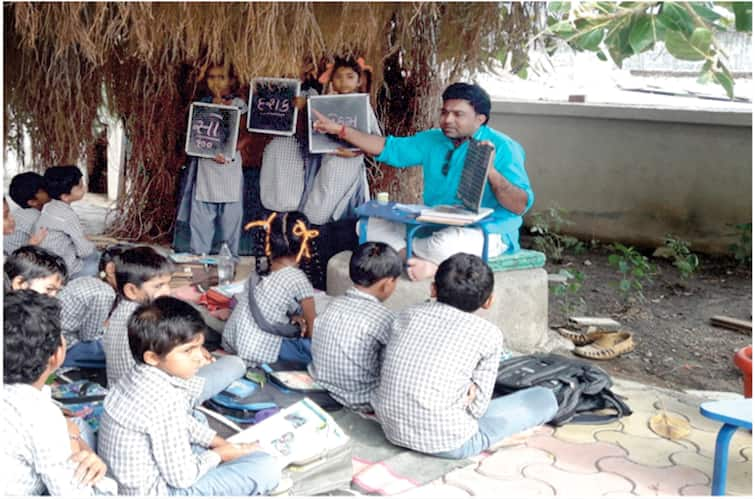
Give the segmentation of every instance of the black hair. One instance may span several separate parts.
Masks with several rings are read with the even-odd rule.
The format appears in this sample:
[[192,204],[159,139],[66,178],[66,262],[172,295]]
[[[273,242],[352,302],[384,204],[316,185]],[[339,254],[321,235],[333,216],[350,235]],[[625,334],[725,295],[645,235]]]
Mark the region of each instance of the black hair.
[[157,298],[151,302],[138,307],[130,317],[127,325],[129,348],[137,363],[143,363],[144,352],[151,351],[163,358],[176,346],[190,342],[198,335],[206,333],[206,325],[200,313],[191,305],[181,300],[168,296]]
[[349,267],[349,274],[352,281],[358,285],[368,287],[385,278],[395,278],[401,275],[403,264],[401,258],[395,250],[390,246],[381,242],[369,242],[361,244],[351,256]]
[[62,257],[48,250],[38,246],[26,245],[15,250],[6,260],[4,264],[4,270],[11,282],[16,276],[21,276],[25,282],[41,278],[46,278],[56,273],[60,274],[63,281],[67,281],[68,273],[65,262]]
[[98,272],[104,272],[107,264],[115,261],[115,258],[122,254],[125,251],[133,247],[132,245],[128,244],[122,244],[118,243],[107,247],[101,254],[98,266]]
[[332,79],[338,69],[342,67],[346,67],[351,69],[361,78],[359,91],[366,93],[370,92],[372,80],[372,73],[370,69],[363,68],[359,63],[358,59],[352,56],[345,56],[343,57],[335,56],[330,81]]
[[488,299],[492,293],[494,285],[494,276],[491,269],[481,258],[474,255],[463,253],[457,253],[441,263],[436,272],[434,280],[438,302],[447,304],[466,312],[473,312],[479,309]]
[[483,115],[487,118],[483,124],[487,123],[489,119],[491,107],[491,101],[488,93],[478,85],[459,82],[450,85],[445,89],[442,95],[442,100],[460,99],[468,101],[473,108],[477,114]]
[[29,208],[28,201],[33,200],[40,190],[46,190],[44,177],[36,172],[25,172],[14,176],[11,181],[9,187],[9,196],[16,204],[22,208]]
[[44,174],[44,182],[48,193],[51,198],[60,200],[61,196],[65,194],[70,194],[72,189],[79,183],[83,175],[81,171],[77,166],[71,165],[64,165],[62,166],[54,166],[47,169]]
[[55,298],[29,290],[19,290],[4,295],[4,343],[3,382],[7,384],[16,383],[30,384],[38,380],[47,367],[50,358],[62,344],[60,317],[61,303]]
[[170,260],[149,246],[139,246],[127,249],[113,259],[115,265],[116,289],[120,298],[124,295],[123,290],[126,284],[131,283],[140,288],[146,282],[156,277],[172,273],[174,270],[174,266]]
[[263,276],[270,273],[272,260],[282,257],[291,256],[296,256],[299,252],[301,248],[303,237],[295,234],[295,229],[300,221],[309,231],[310,227],[308,219],[303,213],[297,211],[277,213],[270,225],[269,230],[269,234],[264,234],[265,238],[269,238],[270,252],[260,257],[255,258],[255,268],[258,275]]

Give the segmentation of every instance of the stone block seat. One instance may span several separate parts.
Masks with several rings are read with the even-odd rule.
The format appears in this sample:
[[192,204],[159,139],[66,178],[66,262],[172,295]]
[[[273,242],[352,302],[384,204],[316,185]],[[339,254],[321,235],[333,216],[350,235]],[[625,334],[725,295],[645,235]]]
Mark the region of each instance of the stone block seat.
[[[488,263],[494,271],[495,279],[494,292],[495,296],[493,306],[488,310],[481,310],[476,313],[498,326],[504,334],[505,343],[508,348],[519,353],[547,352],[557,349],[572,349],[573,345],[548,328],[548,284],[547,273],[543,267],[546,256],[539,252],[530,250],[523,250],[513,255],[505,255],[491,259]],[[430,280],[415,282],[402,275],[399,279],[395,292],[385,304],[391,310],[399,310],[426,300],[430,297]],[[349,264],[351,252],[346,251],[337,254],[330,259],[327,270],[327,293],[332,296],[340,296],[353,284],[349,277]]]

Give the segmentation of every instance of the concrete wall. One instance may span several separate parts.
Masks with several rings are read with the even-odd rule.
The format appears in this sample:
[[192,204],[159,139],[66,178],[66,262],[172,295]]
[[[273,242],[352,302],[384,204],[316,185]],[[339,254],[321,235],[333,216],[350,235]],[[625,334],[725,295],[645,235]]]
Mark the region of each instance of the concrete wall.
[[542,211],[554,204],[569,211],[568,218],[577,223],[568,231],[585,239],[595,238],[604,241],[621,241],[642,246],[661,245],[665,234],[671,233],[691,242],[694,250],[711,253],[724,253],[734,238],[727,236],[733,229],[725,225],[752,221],[752,115],[750,110],[739,112],[718,112],[583,104],[497,101],[492,104],[491,126],[505,133],[521,143],[527,152],[526,167],[535,192],[536,200],[532,211]]

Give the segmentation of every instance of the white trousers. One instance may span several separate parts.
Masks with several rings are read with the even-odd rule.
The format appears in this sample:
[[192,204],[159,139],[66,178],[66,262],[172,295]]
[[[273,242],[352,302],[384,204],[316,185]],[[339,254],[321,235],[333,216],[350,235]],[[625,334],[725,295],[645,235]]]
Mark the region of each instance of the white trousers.
[[[449,226],[434,232],[428,237],[415,237],[412,243],[412,253],[418,257],[438,265],[451,256],[459,252],[473,254],[482,257],[484,238],[482,231],[477,228]],[[374,217],[369,217],[367,227],[367,241],[384,242],[399,251],[406,247],[406,226],[401,223]],[[488,244],[488,258],[496,257],[506,251],[507,245],[501,238],[500,234],[490,234]],[[357,233],[359,233],[359,224],[357,224]]]

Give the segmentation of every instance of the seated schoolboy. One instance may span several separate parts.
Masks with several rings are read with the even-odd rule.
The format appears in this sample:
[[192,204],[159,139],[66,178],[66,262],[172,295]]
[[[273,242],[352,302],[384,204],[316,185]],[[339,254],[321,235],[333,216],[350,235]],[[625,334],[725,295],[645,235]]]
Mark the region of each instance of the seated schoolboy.
[[0,423],[3,427],[3,496],[56,495],[77,497],[107,492],[108,481],[112,492],[112,482],[105,477],[106,466],[78,434],[78,429],[71,430],[60,409],[53,403],[45,383],[48,378],[62,363],[65,356],[65,342],[60,333],[60,306],[57,299],[28,290],[21,290],[7,294],[4,299],[4,336],[3,387],[0,405]]
[[53,166],[45,171],[44,178],[46,188],[51,200],[45,204],[33,230],[37,231],[44,228],[49,232],[39,245],[60,255],[65,261],[71,278],[89,275],[96,275],[99,262],[99,254],[94,244],[85,237],[78,215],[73,211],[70,204],[83,198],[86,192],[86,186],[83,180],[82,174],[77,166]]
[[46,229],[41,229],[38,234],[33,234],[33,228],[40,215],[42,208],[50,199],[44,187],[44,178],[40,174],[33,172],[26,172],[13,176],[9,186],[9,197],[20,207],[13,212],[15,223],[15,230],[3,239],[3,248],[5,253],[10,254],[18,248],[27,244],[38,245],[46,235]]
[[389,339],[394,313],[381,304],[395,291],[396,281],[402,270],[402,260],[396,251],[385,243],[369,242],[360,246],[352,255],[349,268],[350,277],[354,284],[345,294],[333,300],[323,314],[316,318],[312,340],[312,371],[317,382],[329,391],[338,402],[356,411],[372,412],[369,402],[372,391],[376,389],[379,381],[382,352]]
[[61,291],[58,297],[61,303],[61,326],[67,345],[66,359],[63,365],[90,368],[105,368],[105,354],[102,344],[102,339],[105,323],[113,307],[116,298],[115,265],[113,259],[129,247],[124,245],[112,245],[101,253],[98,277],[80,277],[69,282]]
[[4,271],[10,282],[10,290],[30,289],[39,293],[56,296],[64,284],[68,276],[65,263],[60,256],[38,246],[22,246],[6,259],[4,266]]
[[288,361],[308,364],[311,360],[311,332],[315,317],[314,290],[307,276],[298,266],[303,258],[309,258],[309,239],[318,235],[318,231],[310,230],[307,218],[300,212],[274,213],[267,220],[248,223],[245,229],[260,225],[265,229],[265,256],[255,258],[256,271],[250,275],[245,291],[225,325],[222,335],[222,345],[225,350],[236,353],[250,366],[279,361]]
[[[204,361],[202,346],[206,327],[200,314],[191,305],[171,297],[161,297],[137,308],[128,322],[128,345],[137,364],[113,386],[105,399],[98,444],[100,453],[108,464],[111,474],[118,483],[120,495],[178,495],[237,496],[266,494],[276,487],[280,476],[280,470],[274,457],[259,451],[256,444],[229,444],[207,425],[192,417],[190,406],[196,396],[195,385],[189,383]],[[192,445],[206,448],[199,452],[193,451]]]
[[[170,260],[149,247],[141,246],[125,250],[114,259],[116,288],[118,295],[116,299],[117,304],[108,321],[103,338],[103,346],[106,358],[106,367],[108,386],[114,386],[121,377],[133,368],[136,363],[128,344],[127,325],[130,316],[139,306],[157,298],[171,294],[169,284],[174,267]],[[198,382],[204,384],[197,402],[201,402],[225,389],[231,383],[245,374],[246,367],[243,361],[237,357],[229,355],[223,356],[216,360],[204,349],[207,365],[200,369]]]
[[397,445],[440,457],[459,459],[477,454],[509,436],[549,421],[556,413],[557,403],[552,391],[542,387],[530,388],[490,401],[502,352],[503,337],[499,328],[473,313],[480,308],[487,309],[492,305],[494,280],[492,271],[479,257],[458,252],[440,264],[431,287],[431,295],[438,301],[419,304],[400,312],[393,324],[392,333],[385,351],[380,382],[371,402],[388,440]]

